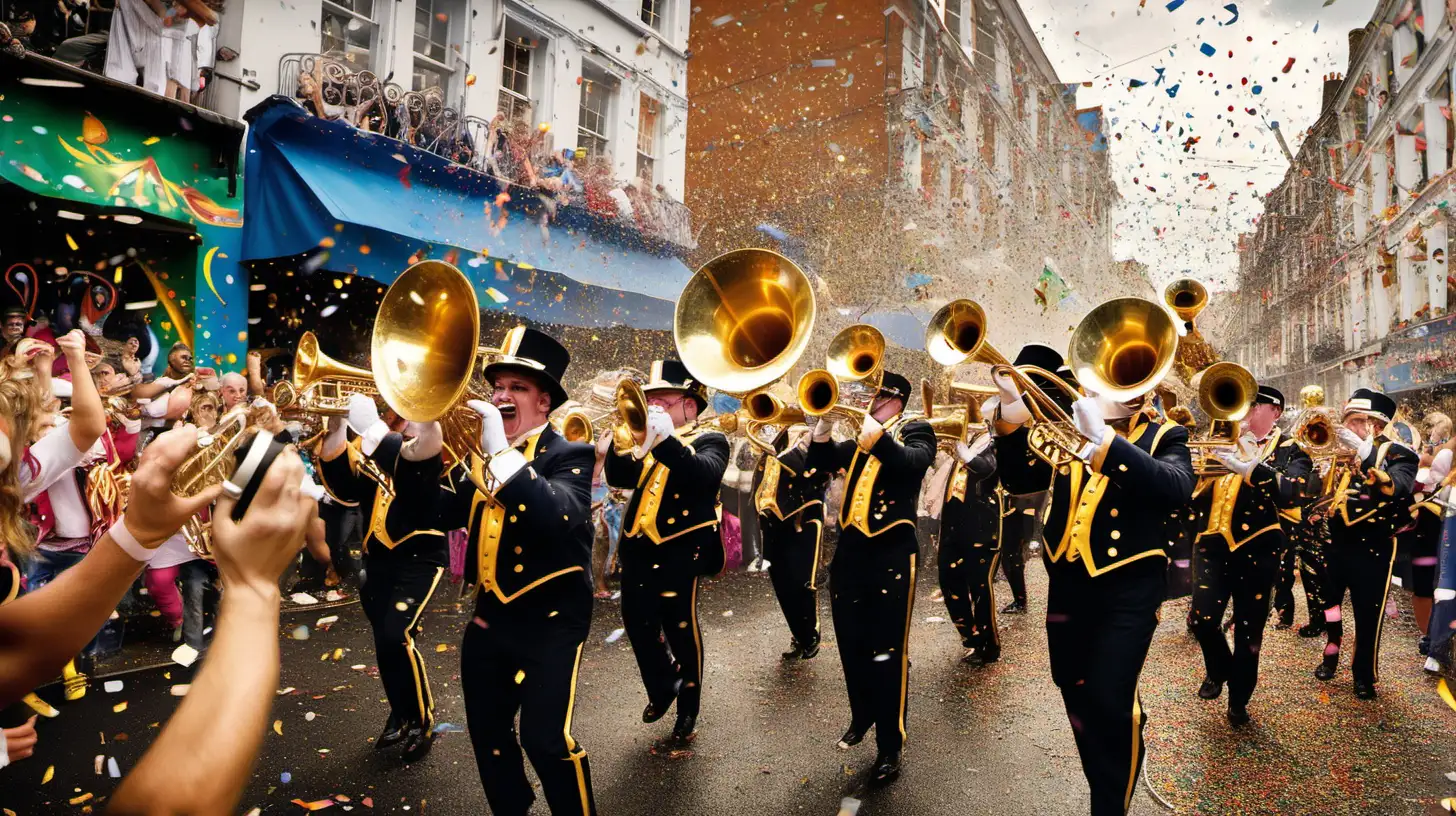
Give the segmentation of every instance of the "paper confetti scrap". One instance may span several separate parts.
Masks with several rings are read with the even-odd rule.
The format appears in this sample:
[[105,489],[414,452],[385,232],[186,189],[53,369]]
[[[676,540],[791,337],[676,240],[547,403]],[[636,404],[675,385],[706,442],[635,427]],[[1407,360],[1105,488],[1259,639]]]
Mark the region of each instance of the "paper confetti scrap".
[[283,734],[282,724],[282,720],[275,720],[272,725],[272,729],[277,735],[282,736]]
[[113,693],[120,692],[124,686],[124,682],[120,680],[108,680],[103,685],[104,690],[109,693]]
[[606,643],[616,643],[625,633],[625,629],[621,628],[616,628],[606,638]]
[[195,662],[199,655],[196,649],[185,643],[180,645],[172,652],[171,657],[172,661],[185,667],[189,667]]
[[310,812],[332,807],[335,803],[332,799],[318,800],[311,802],[306,802],[301,799],[294,799],[290,802]]
[[55,769],[54,764],[50,766],[48,766],[42,777],[41,784],[48,784],[53,778]]
[[119,713],[123,712],[127,709],[128,703],[124,701],[114,705],[112,709],[114,713]]

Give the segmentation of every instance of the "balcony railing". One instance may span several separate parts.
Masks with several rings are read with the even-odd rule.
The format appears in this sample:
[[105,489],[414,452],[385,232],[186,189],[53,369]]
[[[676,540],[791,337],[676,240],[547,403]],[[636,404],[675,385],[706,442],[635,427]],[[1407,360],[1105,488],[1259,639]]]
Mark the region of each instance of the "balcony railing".
[[630,224],[646,237],[686,249],[695,247],[688,208],[667,196],[659,187],[652,190],[639,181],[620,184],[604,160],[594,156],[580,163],[548,148],[544,132],[521,119],[508,119],[501,113],[492,120],[463,115],[446,104],[441,90],[408,91],[366,70],[360,70],[327,54],[288,54],[281,60],[278,93],[298,99],[314,115],[344,121],[357,128],[386,135],[540,195],[549,212],[561,205],[579,207],[605,220]]

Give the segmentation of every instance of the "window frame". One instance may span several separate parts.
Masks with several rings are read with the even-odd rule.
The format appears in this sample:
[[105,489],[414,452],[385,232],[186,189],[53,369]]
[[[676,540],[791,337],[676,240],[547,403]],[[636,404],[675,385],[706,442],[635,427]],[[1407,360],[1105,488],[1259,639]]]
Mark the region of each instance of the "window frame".
[[[373,70],[384,21],[363,14],[337,0],[322,0],[319,13],[320,29],[320,51],[325,57],[334,52],[324,47],[324,41],[329,35],[324,24],[325,17],[331,14],[348,20],[356,20],[370,29],[366,65],[354,67],[360,70]],[[345,47],[338,61],[353,64],[352,53],[347,49],[348,39],[346,35],[343,40]],[[378,13],[380,5],[376,2],[371,2],[371,12]]]
[[[637,118],[637,135],[635,151],[636,159],[636,176],[651,184],[657,183],[656,173],[661,129],[660,119],[664,103],[644,91],[639,90]],[[651,117],[650,152],[643,152],[644,123],[649,115]],[[648,163],[649,175],[644,178],[642,172],[644,156]],[[647,111],[651,108],[650,115]]]
[[[584,62],[581,75],[581,87],[578,97],[577,150],[585,149],[588,158],[610,153],[613,140],[612,131],[614,102],[619,88],[614,76],[607,70],[590,62]],[[587,97],[594,87],[602,102],[600,110],[591,110],[587,105]],[[599,130],[587,127],[586,118],[589,113],[599,118]],[[590,141],[600,141],[600,152],[593,151],[586,144]]]

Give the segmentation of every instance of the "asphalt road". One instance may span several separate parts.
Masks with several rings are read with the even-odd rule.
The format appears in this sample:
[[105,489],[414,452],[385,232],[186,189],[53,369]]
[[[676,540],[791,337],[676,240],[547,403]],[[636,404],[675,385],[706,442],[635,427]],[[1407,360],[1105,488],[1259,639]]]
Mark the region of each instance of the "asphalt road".
[[[858,814],[1085,814],[1086,787],[1058,695],[1048,676],[1041,619],[1045,573],[1031,566],[1032,614],[1003,617],[1005,656],[985,670],[964,667],[954,630],[922,581],[913,629],[909,743],[902,780],[886,790],[864,790],[862,773],[874,757],[871,741],[847,753],[833,747],[849,716],[825,595],[821,593],[827,645],[816,660],[784,664],[778,654],[789,639],[766,576],[739,573],[708,584],[700,596],[708,661],[701,729],[691,757],[654,756],[650,745],[670,730],[672,718],[647,726],[638,717],[645,701],[626,639],[606,642],[619,623],[616,603],[601,602],[581,671],[574,732],[590,753],[599,808],[603,814],[837,814],[845,796],[861,800]],[[1194,695],[1203,672],[1197,647],[1182,629],[1186,600],[1167,603],[1142,685],[1151,750],[1148,767],[1152,786],[1181,813],[1440,814],[1439,799],[1456,795],[1456,716],[1419,668],[1408,609],[1389,621],[1383,641],[1381,699],[1360,703],[1350,692],[1348,667],[1328,686],[1311,678],[1322,643],[1271,630],[1265,641],[1262,683],[1251,705],[1254,725],[1234,734],[1223,719],[1222,701],[1207,704]],[[465,728],[458,673],[458,642],[469,617],[454,601],[441,601],[425,617],[424,647],[444,732],[428,759],[409,768],[370,747],[385,717],[366,624],[356,604],[288,611],[282,626],[284,665],[273,715],[282,734],[270,732],[239,812],[305,812],[291,801],[335,800],[330,810],[423,814],[487,814]],[[178,700],[169,690],[188,673],[175,665],[122,673],[119,693],[95,688],[79,703],[61,705],[61,717],[42,722],[38,754],[0,773],[0,806],[18,814],[75,813],[103,803],[118,781],[95,771],[96,756],[114,757],[122,774],[134,766]],[[1140,789],[1131,812],[1140,816],[1166,812]],[[127,658],[135,663],[170,649],[137,644]],[[326,632],[315,627],[319,616],[340,615]],[[307,641],[290,637],[301,624],[310,628]]]

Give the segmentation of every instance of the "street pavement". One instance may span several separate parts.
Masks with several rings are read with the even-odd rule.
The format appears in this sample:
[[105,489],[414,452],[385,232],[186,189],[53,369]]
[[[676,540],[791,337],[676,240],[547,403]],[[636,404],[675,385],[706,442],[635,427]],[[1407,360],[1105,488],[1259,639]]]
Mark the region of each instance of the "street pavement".
[[[847,753],[833,746],[849,718],[826,593],[820,592],[826,646],[813,661],[785,663],[778,656],[789,639],[766,575],[739,573],[707,583],[700,597],[707,667],[700,733],[689,755],[655,755],[652,744],[671,729],[672,715],[651,726],[639,722],[645,700],[626,638],[612,636],[620,625],[616,602],[601,602],[583,659],[573,732],[590,754],[599,810],[604,814],[837,814],[846,798],[858,800],[858,814],[1085,814],[1086,787],[1059,697],[1049,678],[1042,623],[1045,574],[1035,563],[1027,569],[1032,595],[1030,615],[1001,617],[1006,654],[998,664],[981,670],[964,666],[955,632],[923,577],[913,620],[906,771],[898,783],[883,790],[866,790],[862,774],[875,756],[871,740]],[[1233,733],[1223,718],[1223,700],[1205,703],[1194,694],[1203,675],[1198,648],[1184,630],[1187,601],[1168,602],[1141,682],[1150,750],[1147,771],[1151,786],[1180,813],[1441,814],[1440,798],[1456,795],[1456,716],[1420,669],[1408,608],[1388,621],[1383,641],[1381,698],[1359,703],[1351,693],[1348,660],[1334,683],[1321,684],[1310,675],[1323,643],[1271,628],[1265,639],[1261,684],[1250,707],[1254,725]],[[369,630],[357,604],[289,609],[281,626],[283,666],[271,729],[238,812],[303,813],[298,803],[333,801],[329,813],[488,814],[470,749],[460,688],[458,643],[470,616],[452,592],[430,608],[419,643],[430,667],[442,734],[429,758],[410,767],[370,747],[387,714],[373,664]],[[128,670],[115,694],[95,686],[81,703],[62,704],[57,686],[42,691],[62,709],[59,718],[41,721],[37,754],[0,773],[0,806],[16,814],[75,813],[103,805],[118,783],[95,758],[114,757],[121,774],[133,768],[177,702],[170,690],[190,673],[174,665]],[[145,663],[171,647],[137,644],[113,668]],[[1166,813],[1140,785],[1131,811],[1138,816]],[[316,624],[325,615],[339,615],[327,630]]]

